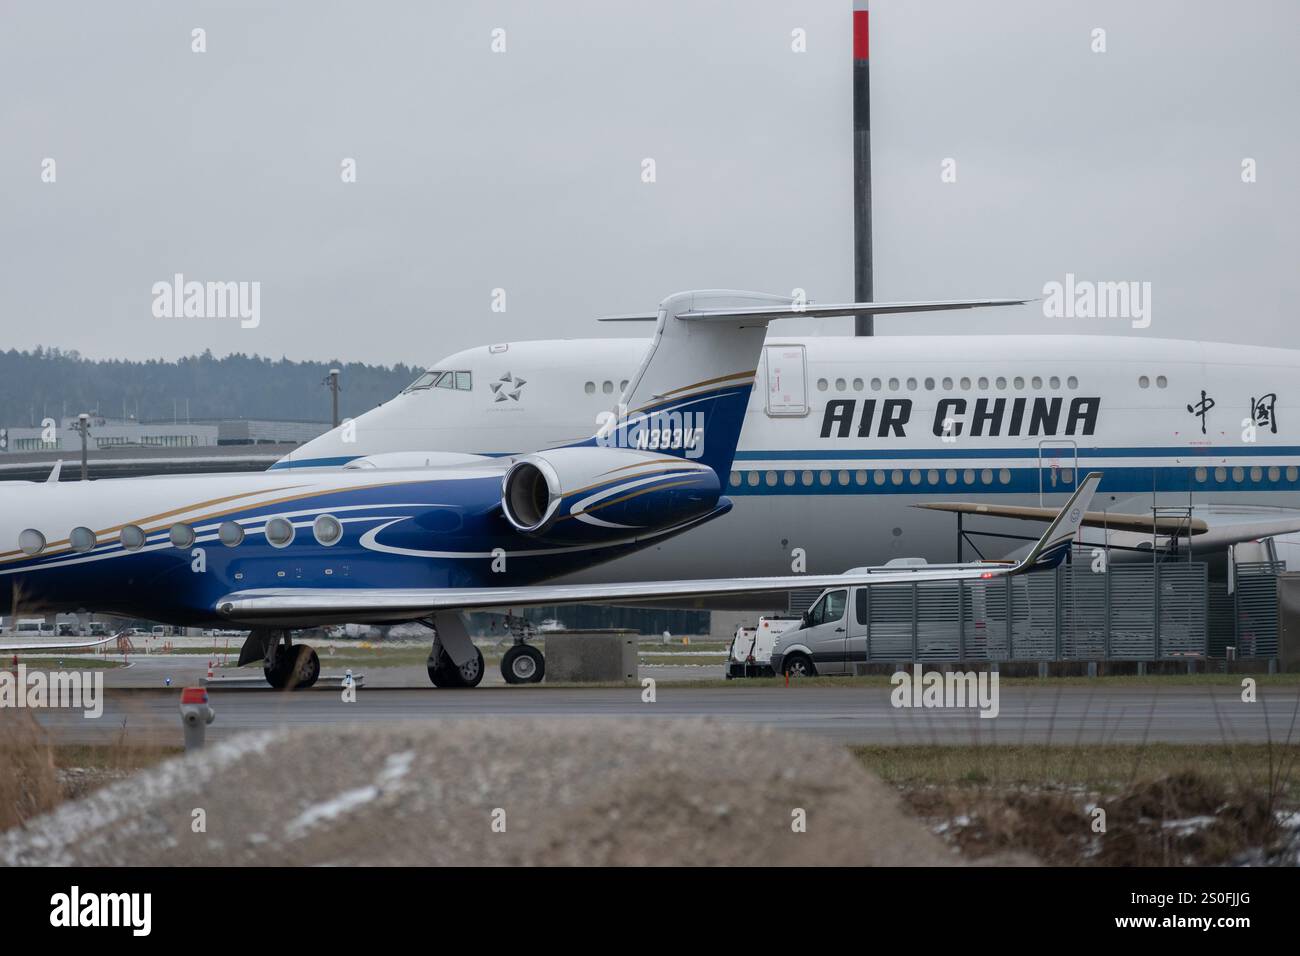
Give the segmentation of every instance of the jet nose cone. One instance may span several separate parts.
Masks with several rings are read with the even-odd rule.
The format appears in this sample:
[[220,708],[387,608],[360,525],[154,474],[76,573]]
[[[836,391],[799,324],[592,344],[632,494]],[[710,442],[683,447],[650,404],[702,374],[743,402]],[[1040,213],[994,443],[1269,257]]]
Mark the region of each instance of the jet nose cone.
[[339,426],[300,446],[271,467],[278,469],[305,467],[340,467],[355,459],[388,452],[410,450],[419,444],[411,441],[419,436],[413,417],[417,409],[411,405],[409,395],[402,395],[353,419],[344,418]]
[[341,425],[305,443],[278,460],[271,468],[278,469],[297,467],[321,467],[340,466],[364,453],[356,450],[355,442],[347,442],[346,437],[355,432],[355,422],[344,421]]

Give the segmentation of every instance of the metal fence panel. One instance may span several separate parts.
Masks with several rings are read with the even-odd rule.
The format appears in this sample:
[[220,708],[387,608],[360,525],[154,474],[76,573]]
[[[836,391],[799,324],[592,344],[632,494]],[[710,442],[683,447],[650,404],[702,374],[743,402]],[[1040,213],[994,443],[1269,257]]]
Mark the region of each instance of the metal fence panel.
[[1002,587],[979,582],[961,584],[960,593],[962,601],[960,619],[965,660],[977,661],[990,660],[989,640],[988,605],[988,594],[990,587]]
[[1158,638],[1158,654],[1160,659],[1204,658],[1208,655],[1208,569],[1204,563],[1172,562],[1157,567],[1159,625]]
[[1090,563],[1079,562],[1069,567],[1059,568],[1061,620],[1061,655],[1063,659],[1090,660],[1104,660],[1107,656],[1108,595],[1110,584],[1109,573],[1092,573]]
[[1237,656],[1242,657],[1276,657],[1278,652],[1277,585],[1277,574],[1286,569],[1283,564],[1271,562],[1241,562],[1235,565],[1235,607]]
[[1106,573],[1110,586],[1110,611],[1109,624],[1110,658],[1124,660],[1154,660],[1156,652],[1155,640],[1156,612],[1154,601],[1153,571],[1151,566],[1112,565]]
[[959,659],[960,630],[958,582],[935,582],[916,585],[917,607],[917,647],[920,661],[955,661]]
[[[867,659],[878,662],[925,661],[1144,660],[1202,658],[1211,652],[1210,595],[1207,566],[1200,562],[1112,565],[1103,573],[1093,571],[1090,561],[1080,560],[1052,571],[990,581],[871,585],[867,629]],[[1276,582],[1274,574],[1254,573],[1249,569],[1237,577],[1236,620],[1247,623],[1251,652],[1266,656],[1277,653]]]
[[1012,608],[1010,584],[1011,578],[1003,578],[984,585],[983,598],[985,659],[992,661],[1011,660],[1011,644]]
[[914,584],[876,585],[871,587],[870,616],[868,627],[868,659],[872,661],[908,661],[912,659],[913,625],[912,593]]
[[812,604],[823,591],[815,589],[800,589],[789,592],[787,596],[787,613],[796,617],[811,608]]
[[1228,592],[1226,581],[1209,581],[1208,586],[1208,615],[1209,633],[1208,640],[1210,657],[1225,658],[1227,647],[1236,645],[1235,626],[1235,595]]
[[1056,656],[1058,575],[1054,573],[1034,573],[1012,579],[1012,641],[1010,660],[1050,660]]

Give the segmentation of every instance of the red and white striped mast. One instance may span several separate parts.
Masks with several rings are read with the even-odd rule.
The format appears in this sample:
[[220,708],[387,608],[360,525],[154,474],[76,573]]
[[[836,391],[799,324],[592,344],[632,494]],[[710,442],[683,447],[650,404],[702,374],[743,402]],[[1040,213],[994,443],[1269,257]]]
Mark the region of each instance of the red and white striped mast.
[[[868,0],[853,0],[853,103],[854,125],[854,264],[855,273],[854,302],[873,302],[871,194],[871,174]],[[873,315],[855,316],[855,335],[870,336],[875,332]]]

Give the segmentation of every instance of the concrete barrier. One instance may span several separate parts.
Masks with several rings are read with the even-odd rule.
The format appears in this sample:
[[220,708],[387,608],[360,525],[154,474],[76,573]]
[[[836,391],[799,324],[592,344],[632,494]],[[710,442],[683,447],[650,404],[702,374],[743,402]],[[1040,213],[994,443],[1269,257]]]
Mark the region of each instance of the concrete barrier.
[[544,634],[546,667],[545,682],[601,682],[634,681],[638,680],[638,638],[636,632],[625,630],[592,630],[549,631]]

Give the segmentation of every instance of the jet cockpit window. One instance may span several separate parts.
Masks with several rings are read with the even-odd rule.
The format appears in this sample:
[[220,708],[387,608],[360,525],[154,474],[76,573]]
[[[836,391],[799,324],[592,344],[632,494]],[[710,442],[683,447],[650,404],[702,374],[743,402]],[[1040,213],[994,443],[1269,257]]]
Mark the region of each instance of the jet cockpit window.
[[423,373],[404,390],[408,392],[430,388],[434,386],[445,373],[439,370],[428,370]]
[[407,392],[419,392],[420,389],[430,388],[443,372],[423,372],[422,375],[406,387]]
[[472,390],[472,373],[468,371],[428,370],[403,391],[408,392],[432,388],[467,391]]

